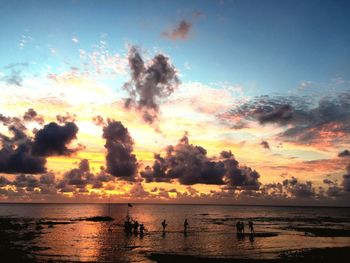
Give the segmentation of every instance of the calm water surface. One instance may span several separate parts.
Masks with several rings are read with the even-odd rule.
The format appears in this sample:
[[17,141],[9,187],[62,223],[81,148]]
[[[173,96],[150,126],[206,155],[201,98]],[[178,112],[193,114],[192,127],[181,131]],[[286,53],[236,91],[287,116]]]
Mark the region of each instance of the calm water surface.
[[[170,253],[210,257],[233,258],[274,258],[282,251],[294,249],[350,246],[350,237],[318,237],[307,235],[302,232],[292,230],[288,227],[320,227],[342,229],[350,229],[350,208],[274,207],[190,205],[155,205],[135,204],[129,211],[131,217],[144,224],[148,230],[143,237],[135,235],[128,236],[123,231],[122,225],[128,209],[125,204],[59,204],[0,204],[0,217],[7,217],[45,219],[60,222],[67,222],[67,224],[57,224],[52,228],[44,227],[43,233],[34,240],[36,246],[43,249],[37,252],[39,258],[79,261],[126,262],[147,262],[147,253]],[[238,220],[254,220],[255,232],[277,233],[278,236],[237,239],[235,225]],[[116,218],[111,227],[112,231],[107,231],[112,223],[81,221],[77,219],[95,216],[108,215],[110,210],[111,217]],[[167,219],[168,223],[167,233],[163,235],[161,231],[161,223],[162,219]],[[186,217],[190,225],[187,235],[183,234],[183,222]]]

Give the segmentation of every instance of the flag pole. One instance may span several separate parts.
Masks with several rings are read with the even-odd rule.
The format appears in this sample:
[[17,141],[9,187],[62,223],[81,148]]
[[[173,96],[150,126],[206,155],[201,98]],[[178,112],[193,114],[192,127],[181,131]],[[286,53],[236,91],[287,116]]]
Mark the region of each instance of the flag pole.
[[109,193],[108,206],[108,215],[110,218],[110,195]]

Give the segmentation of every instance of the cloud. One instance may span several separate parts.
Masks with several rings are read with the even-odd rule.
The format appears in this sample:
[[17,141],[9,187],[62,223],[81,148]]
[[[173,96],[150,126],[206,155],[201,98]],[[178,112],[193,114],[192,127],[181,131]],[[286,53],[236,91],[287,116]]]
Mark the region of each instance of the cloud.
[[23,78],[23,72],[22,74],[23,69],[29,66],[29,63],[23,62],[25,63],[12,63],[4,67],[5,70],[9,70],[8,74],[2,77],[0,80],[5,82],[6,84],[20,87],[22,86]]
[[169,30],[162,33],[162,36],[166,38],[174,41],[179,40],[187,40],[190,34],[192,26],[192,23],[184,19],[180,21],[179,22],[174,28],[173,28]]
[[131,181],[134,180],[137,170],[137,162],[136,157],[133,153],[133,148],[134,142],[127,129],[121,122],[112,120],[107,120],[107,124],[103,128],[103,133],[102,137],[106,140],[105,148],[107,149],[106,162],[106,172],[114,176],[122,179]]
[[89,161],[86,159],[80,160],[79,167],[70,170],[63,174],[63,178],[56,183],[56,187],[59,191],[64,193],[69,192],[88,192],[87,186],[90,185],[94,189],[101,189],[104,182],[110,182],[115,180],[115,178],[107,174],[102,170],[97,174],[92,173],[90,167]]
[[343,178],[342,185],[344,189],[344,191],[349,192],[350,192],[350,163],[348,166],[347,164],[346,170],[346,174],[343,175]]
[[307,198],[315,196],[315,190],[312,186],[312,182],[310,181],[305,182],[307,183],[300,183],[297,178],[293,177],[291,179],[287,179],[283,180],[283,185],[292,196],[296,197]]
[[37,112],[33,109],[31,108],[29,109],[24,113],[23,118],[24,121],[35,121],[39,123],[39,124],[43,124],[45,122],[43,116],[37,114]]
[[262,140],[260,144],[261,146],[262,147],[265,149],[270,149],[270,146],[268,142],[264,140],[263,141]]
[[6,186],[10,184],[11,183],[6,177],[2,176],[0,176],[0,187]]
[[203,12],[199,11],[200,10],[195,10],[194,12],[193,10],[191,17],[188,19],[182,19],[174,26],[165,31],[160,35],[165,38],[173,41],[180,40],[184,41],[187,40],[190,36],[192,31],[193,25],[196,20],[204,15]]
[[0,133],[0,173],[26,173],[31,174],[42,173],[46,172],[45,163],[46,165],[46,159],[39,156],[33,155],[32,150],[33,142],[32,138],[27,135],[27,130],[23,123],[22,119],[15,117],[7,117],[1,114],[0,115],[0,122],[8,128],[8,132],[13,136],[8,136]]
[[159,111],[159,100],[170,96],[178,86],[180,82],[178,78],[178,73],[174,66],[169,62],[169,58],[162,54],[156,55],[152,60],[145,64],[136,47],[132,46],[130,49],[128,58],[131,71],[131,80],[124,84],[124,89],[128,92],[129,96],[124,103],[126,108],[134,107],[141,112],[144,120],[149,123],[153,123],[157,119]]
[[76,37],[74,37],[71,39],[74,44],[77,44],[79,41],[80,40]]
[[337,180],[335,181],[331,180],[327,178],[323,180],[324,185],[325,184],[328,185],[328,188],[326,192],[327,196],[333,198],[343,195],[343,189],[338,185]]
[[203,184],[220,185],[224,185],[229,188],[242,189],[259,189],[260,183],[258,182],[259,174],[248,167],[240,167],[238,163],[230,151],[223,151],[219,160],[207,156],[207,152],[203,147],[190,144],[186,133],[179,141],[177,145],[173,146],[171,145],[166,148],[166,153],[165,158],[158,154],[154,155],[155,160],[152,166],[146,166],[140,175],[148,182],[170,182],[176,180],[181,184],[186,185]]
[[103,126],[105,125],[103,117],[99,115],[95,116],[94,116],[92,120],[95,125],[99,126]]
[[39,187],[39,180],[35,177],[32,175],[28,175],[22,174],[17,176],[13,182],[13,186],[14,185],[17,187],[26,188],[26,190],[31,192],[34,191],[34,188]]
[[66,113],[65,115],[56,115],[56,118],[58,122],[62,124],[63,123],[71,122],[75,122],[76,120],[76,116],[75,114],[71,114],[67,112]]
[[80,148],[68,148],[70,143],[77,138],[78,128],[76,124],[72,122],[68,122],[63,125],[60,125],[54,122],[51,122],[36,132],[34,139],[33,146],[33,154],[40,156],[69,155],[76,152]]
[[262,96],[238,106],[231,110],[228,119],[231,119],[238,123],[244,124],[235,128],[248,127],[250,122],[257,122],[261,125],[272,124],[277,125],[285,129],[276,136],[279,138],[291,142],[309,144],[330,145],[342,139],[346,140],[347,135],[350,131],[350,96],[347,92],[319,99],[316,103],[311,98],[292,96]]
[[350,151],[346,149],[345,150],[339,153],[338,156],[339,157],[350,157]]
[[22,86],[23,79],[22,72],[23,71],[13,69],[9,75],[3,77],[2,80],[7,84],[17,86],[19,87]]

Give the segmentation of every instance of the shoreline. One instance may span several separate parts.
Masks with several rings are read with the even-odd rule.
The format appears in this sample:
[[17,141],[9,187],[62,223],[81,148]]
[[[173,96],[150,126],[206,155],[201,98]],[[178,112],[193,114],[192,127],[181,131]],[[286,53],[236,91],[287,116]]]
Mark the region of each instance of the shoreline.
[[[38,251],[42,250],[51,249],[48,247],[43,247],[36,242],[36,238],[43,235],[42,228],[52,228],[56,225],[61,225],[74,224],[78,220],[58,221],[53,221],[45,219],[21,218],[8,218],[0,217],[0,252],[3,257],[10,260],[9,262],[33,263],[38,262],[60,262],[64,263],[73,262],[83,262],[81,261],[72,261],[58,257],[50,256],[43,258]],[[244,257],[230,258],[217,258],[206,256],[195,256],[178,253],[172,254],[160,251],[152,252],[148,251],[142,254],[142,258],[150,260],[154,262],[184,262],[221,263],[231,262],[236,263],[240,262],[247,263],[257,262],[268,263],[272,263],[293,262],[297,263],[316,262],[347,262],[350,257],[350,244],[345,244],[345,247],[305,248],[290,250],[285,250],[274,254],[275,258],[270,259],[266,258],[249,258]],[[339,232],[325,228],[313,228],[313,235],[316,236],[326,236],[337,237],[333,234],[339,234]],[[96,223],[105,221],[111,219],[106,217],[86,217],[84,218],[79,218],[78,222],[83,221],[91,223]],[[272,236],[257,232],[256,236],[267,237]],[[312,228],[299,228],[300,233]],[[348,237],[349,229],[342,235]],[[91,262],[112,262],[110,261],[88,261]],[[329,231],[333,231],[330,236]],[[251,236],[247,232],[246,236]]]
[[315,248],[309,249],[293,250],[281,252],[278,258],[274,259],[266,259],[232,258],[217,258],[194,256],[187,255],[173,254],[153,253],[147,256],[151,260],[158,262],[188,262],[211,263],[229,263],[227,262],[236,263],[280,263],[284,262],[297,263],[302,263],[317,262],[321,263],[332,262],[348,262],[350,255],[350,246],[346,247],[326,248]]
[[[307,204],[303,205],[285,204],[258,204],[224,203],[220,204],[216,203],[167,203],[160,202],[158,203],[148,202],[131,202],[133,206],[134,205],[162,205],[185,206],[235,206],[240,207],[244,206],[253,207],[274,207],[281,208],[285,207],[296,208],[336,208],[334,209],[341,208],[350,209],[350,206],[346,205],[347,206],[337,205],[329,205]],[[21,205],[25,205],[29,204],[34,205],[81,205],[126,205],[130,202],[113,202],[109,203],[108,201],[100,202],[20,202],[0,201],[0,205],[11,205],[16,204]]]

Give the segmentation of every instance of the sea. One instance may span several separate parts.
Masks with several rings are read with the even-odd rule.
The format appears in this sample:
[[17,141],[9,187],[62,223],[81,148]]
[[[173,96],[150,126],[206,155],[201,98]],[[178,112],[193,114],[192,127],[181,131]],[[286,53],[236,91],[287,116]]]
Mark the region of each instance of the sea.
[[[344,230],[350,231],[350,208],[310,207],[245,206],[229,205],[194,205],[152,204],[132,204],[132,208],[125,204],[8,204],[0,204],[0,218],[15,218],[19,220],[34,220],[34,222],[55,222],[52,226],[44,225],[40,235],[36,236],[28,245],[24,239],[21,245],[36,246],[35,256],[43,261],[49,261],[62,260],[82,262],[151,262],[147,256],[153,253],[158,254],[169,254],[197,256],[211,258],[226,258],[268,259],[275,258],[283,252],[301,249],[350,246],[350,237],[338,235],[332,236],[320,236],[314,233],[309,233],[304,229],[324,229],[338,233]],[[123,227],[124,222],[127,215],[143,224],[147,230],[143,236],[136,234],[125,234]],[[110,216],[115,219],[111,222],[97,222],[85,220],[95,216]],[[244,221],[246,235],[236,235],[236,221]],[[249,235],[248,221],[252,221],[254,225],[255,236]],[[161,223],[165,218],[168,224],[165,235],[162,231]],[[184,234],[183,225],[186,218],[189,224],[188,231]]]

